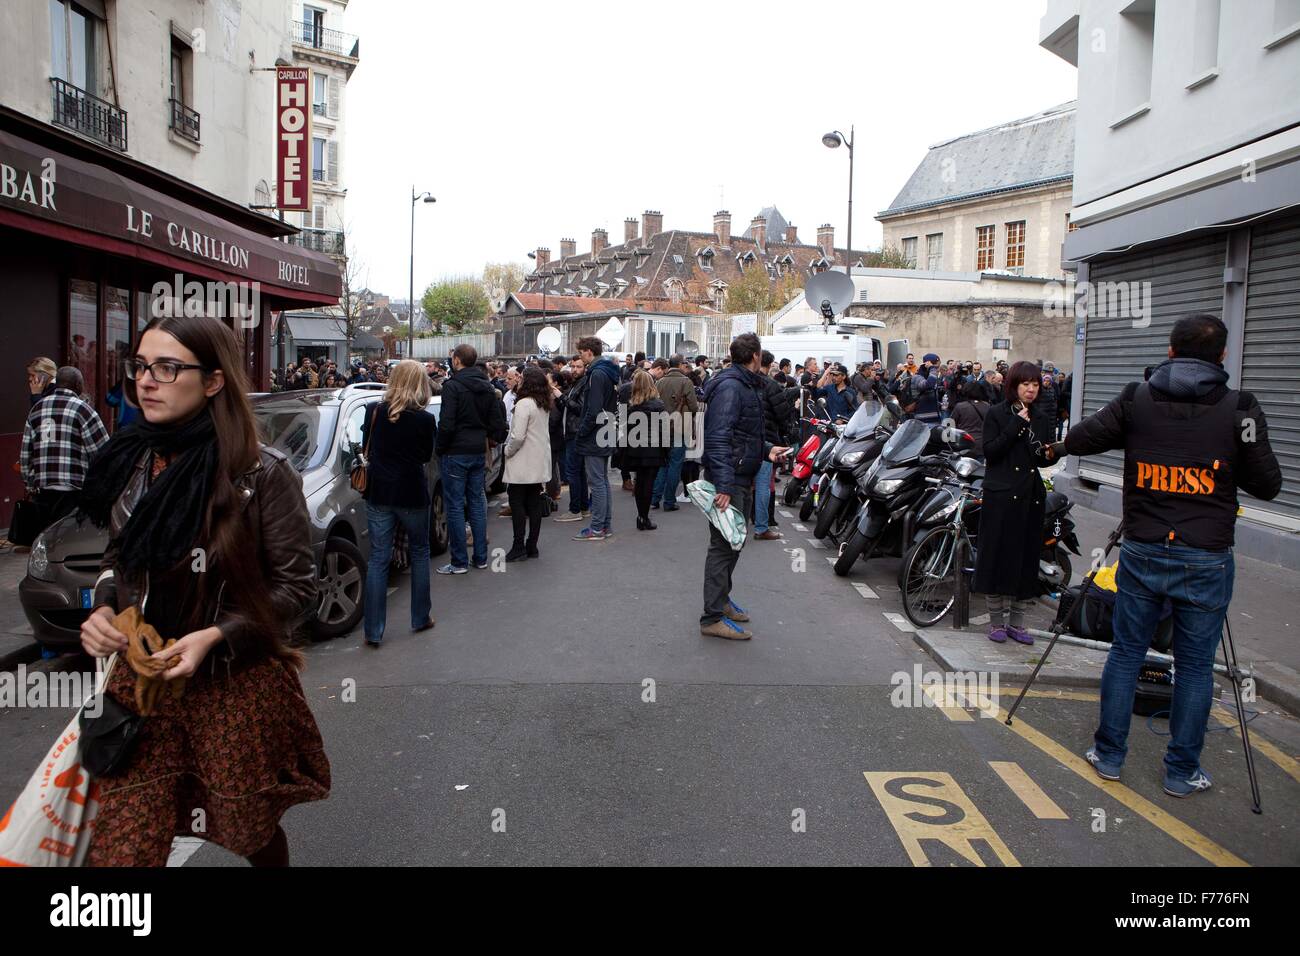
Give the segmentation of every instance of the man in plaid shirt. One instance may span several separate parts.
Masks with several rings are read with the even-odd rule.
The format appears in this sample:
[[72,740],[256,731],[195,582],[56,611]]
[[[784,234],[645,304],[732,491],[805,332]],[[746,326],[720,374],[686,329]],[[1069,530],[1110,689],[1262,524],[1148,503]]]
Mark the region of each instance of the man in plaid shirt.
[[83,485],[90,460],[109,439],[105,426],[94,408],[81,397],[83,382],[80,370],[67,366],[58,370],[54,387],[32,407],[25,424],[20,457],[20,466],[24,482],[43,512],[46,526],[71,512],[77,503],[77,494]]

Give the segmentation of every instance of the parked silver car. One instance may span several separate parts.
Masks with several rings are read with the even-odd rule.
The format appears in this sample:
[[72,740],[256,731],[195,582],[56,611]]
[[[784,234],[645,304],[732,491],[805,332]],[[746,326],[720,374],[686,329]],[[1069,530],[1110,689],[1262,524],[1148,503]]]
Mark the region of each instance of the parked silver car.
[[[255,395],[251,398],[262,441],[284,453],[300,474],[312,529],[312,549],[318,568],[319,600],[311,627],[315,638],[331,638],[351,631],[360,622],[369,544],[364,499],[350,486],[349,473],[361,446],[361,425],[375,404],[382,400],[384,386],[379,383],[360,383],[342,388],[305,390]],[[106,532],[70,515],[45,530],[33,544],[26,575],[19,584],[20,599],[37,641],[53,648],[78,646],[80,625],[89,612],[94,583],[107,539]],[[431,551],[435,556],[447,550],[448,540],[439,466],[436,456],[427,468],[432,501],[430,528]],[[426,410],[437,419],[442,401],[435,395]]]

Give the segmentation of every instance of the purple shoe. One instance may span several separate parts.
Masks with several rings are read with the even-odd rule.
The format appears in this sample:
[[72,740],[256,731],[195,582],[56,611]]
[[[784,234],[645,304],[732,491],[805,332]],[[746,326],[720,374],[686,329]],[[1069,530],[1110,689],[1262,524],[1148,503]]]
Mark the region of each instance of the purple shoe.
[[1006,629],[1007,636],[1019,643],[1027,645],[1031,645],[1035,644],[1034,637],[1022,628],[1009,625]]
[[1004,643],[1007,639],[1008,631],[1007,626],[999,625],[997,626],[991,626],[988,633],[988,638],[997,643]]

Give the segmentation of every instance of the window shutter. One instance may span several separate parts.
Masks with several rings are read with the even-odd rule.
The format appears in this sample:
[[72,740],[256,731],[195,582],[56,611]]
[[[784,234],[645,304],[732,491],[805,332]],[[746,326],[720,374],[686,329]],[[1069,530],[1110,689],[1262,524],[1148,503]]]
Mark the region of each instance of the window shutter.
[[313,209],[313,224],[314,228],[323,230],[325,227],[324,205],[315,205]]
[[328,163],[327,178],[331,183],[339,183],[338,160],[338,141],[330,141],[328,144]]
[[339,108],[340,86],[337,78],[332,76],[328,78],[327,91],[327,109],[328,117],[332,119],[338,119],[339,115]]

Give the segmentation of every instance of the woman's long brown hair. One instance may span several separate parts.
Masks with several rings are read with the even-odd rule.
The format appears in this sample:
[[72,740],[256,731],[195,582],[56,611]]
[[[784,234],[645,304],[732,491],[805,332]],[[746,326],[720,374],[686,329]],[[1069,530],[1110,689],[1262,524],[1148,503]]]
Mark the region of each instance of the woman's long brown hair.
[[289,625],[276,614],[267,582],[272,569],[265,566],[261,545],[249,528],[236,480],[256,465],[260,457],[260,444],[249,396],[249,382],[244,367],[243,351],[233,331],[220,320],[203,315],[153,318],[144,331],[156,330],[168,333],[192,352],[205,370],[205,378],[218,369],[224,374],[224,386],[208,400],[218,444],[218,465],[204,521],[201,545],[206,546],[208,567],[217,574],[204,573],[199,581],[202,599],[192,611],[191,627],[199,628],[212,622],[198,619],[202,609],[215,601],[222,581],[226,582],[223,600],[234,598],[251,625],[252,632],[270,655],[283,659],[301,668],[305,662],[302,654],[286,645]]

